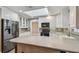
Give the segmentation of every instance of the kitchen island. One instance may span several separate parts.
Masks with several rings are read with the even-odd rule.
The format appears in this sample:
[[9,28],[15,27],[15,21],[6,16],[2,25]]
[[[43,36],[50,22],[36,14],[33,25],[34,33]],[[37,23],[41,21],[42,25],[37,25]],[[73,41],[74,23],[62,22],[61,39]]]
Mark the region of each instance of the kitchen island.
[[44,36],[23,36],[10,40],[10,42],[12,42],[16,44],[15,52],[20,53],[53,53],[66,52],[70,52],[68,53],[75,52],[79,52],[79,40],[75,38],[71,37],[63,36],[52,36],[48,37]]

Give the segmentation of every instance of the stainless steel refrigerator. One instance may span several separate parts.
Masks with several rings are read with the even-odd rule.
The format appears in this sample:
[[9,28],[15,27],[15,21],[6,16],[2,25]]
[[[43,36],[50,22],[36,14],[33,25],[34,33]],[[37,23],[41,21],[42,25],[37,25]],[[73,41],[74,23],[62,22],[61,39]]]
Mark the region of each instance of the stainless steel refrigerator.
[[2,30],[1,28],[2,32],[2,43],[1,41],[2,45],[2,52],[5,53],[10,51],[15,48],[16,45],[13,43],[8,40],[10,40],[14,38],[19,37],[19,22],[18,21],[14,21],[7,19],[3,19],[1,20],[1,24]]

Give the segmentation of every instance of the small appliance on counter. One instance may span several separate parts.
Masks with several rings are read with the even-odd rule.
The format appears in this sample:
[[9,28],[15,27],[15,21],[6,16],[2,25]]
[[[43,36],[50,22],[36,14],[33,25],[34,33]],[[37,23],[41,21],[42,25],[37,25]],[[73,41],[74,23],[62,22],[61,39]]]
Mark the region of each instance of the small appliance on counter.
[[1,28],[2,32],[1,30],[2,34],[1,32],[2,36],[1,42],[2,44],[1,43],[2,47],[2,51],[3,53],[8,52],[15,48],[15,44],[11,42],[9,42],[10,39],[15,38],[19,36],[19,22],[6,19],[1,19]]
[[50,36],[50,24],[48,23],[41,23],[41,34],[39,35],[44,36]]

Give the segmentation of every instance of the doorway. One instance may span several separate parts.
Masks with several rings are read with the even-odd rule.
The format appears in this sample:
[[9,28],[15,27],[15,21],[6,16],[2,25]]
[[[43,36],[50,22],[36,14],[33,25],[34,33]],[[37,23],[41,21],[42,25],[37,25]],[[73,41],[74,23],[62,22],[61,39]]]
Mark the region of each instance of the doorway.
[[38,22],[32,22],[32,34],[35,35],[33,34],[38,34],[38,30],[39,30],[38,26]]

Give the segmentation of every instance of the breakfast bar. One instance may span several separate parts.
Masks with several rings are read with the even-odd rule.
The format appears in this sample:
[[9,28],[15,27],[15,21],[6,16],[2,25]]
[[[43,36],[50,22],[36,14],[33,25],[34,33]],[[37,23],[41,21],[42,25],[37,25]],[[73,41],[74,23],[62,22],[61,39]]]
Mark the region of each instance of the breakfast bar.
[[52,36],[48,37],[42,36],[23,36],[13,39],[11,39],[10,42],[12,42],[16,44],[15,51],[15,52],[20,53],[56,53],[65,52],[72,53],[73,52],[74,53],[79,52],[79,40],[78,39],[65,36]]

